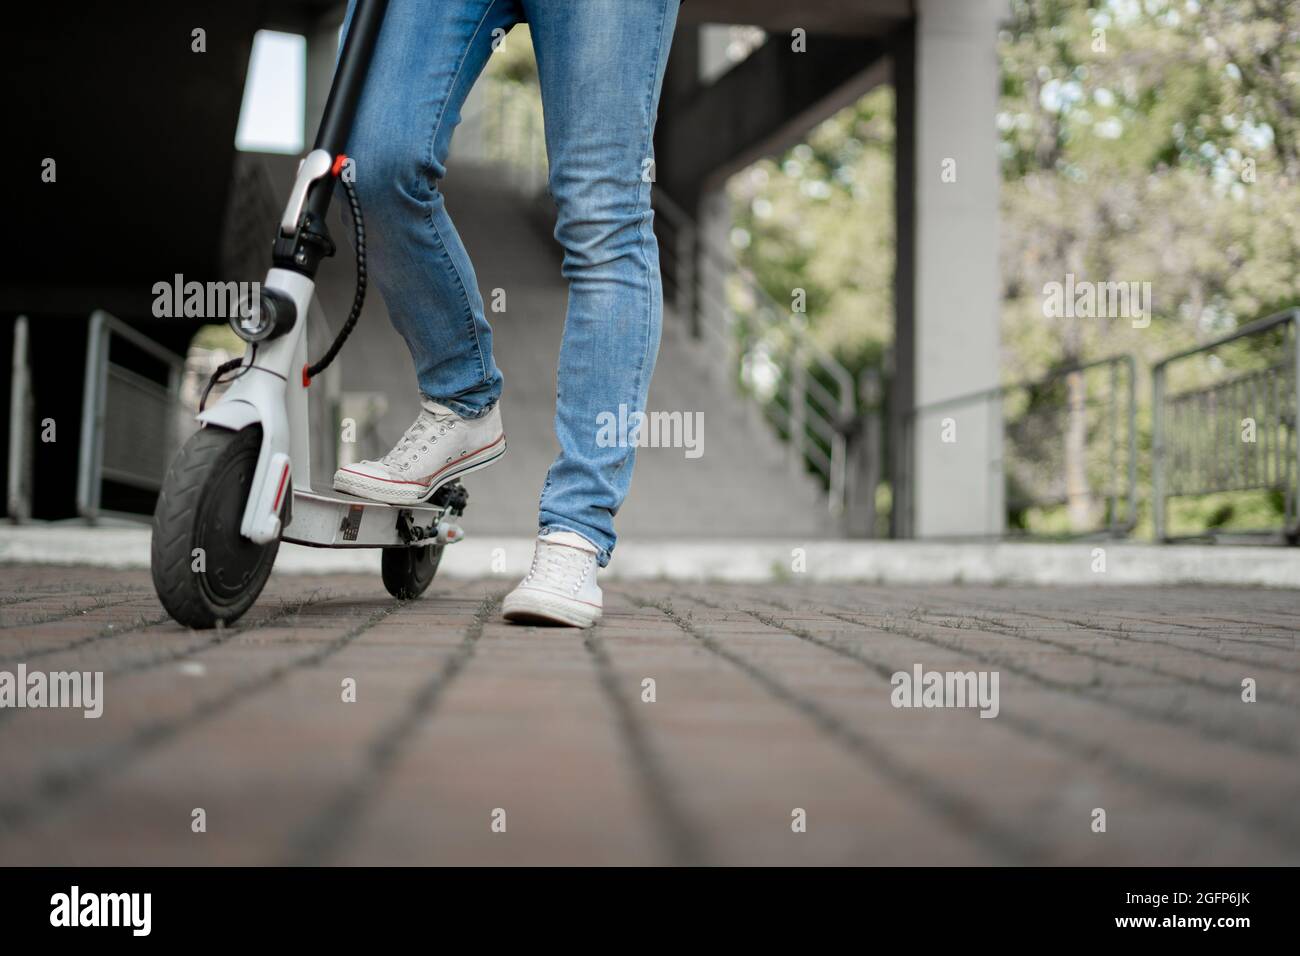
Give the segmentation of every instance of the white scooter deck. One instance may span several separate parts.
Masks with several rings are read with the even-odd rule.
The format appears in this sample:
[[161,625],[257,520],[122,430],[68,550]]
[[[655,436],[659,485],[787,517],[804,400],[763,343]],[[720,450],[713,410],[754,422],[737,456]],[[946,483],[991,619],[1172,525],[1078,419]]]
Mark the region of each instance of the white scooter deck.
[[[367,500],[327,488],[294,491],[291,522],[282,534],[282,540],[309,546],[341,548],[394,547],[433,543],[452,543],[464,535],[443,507],[427,503],[411,505],[394,505]],[[409,519],[409,524],[429,531],[428,540],[410,541],[403,537],[398,524]]]

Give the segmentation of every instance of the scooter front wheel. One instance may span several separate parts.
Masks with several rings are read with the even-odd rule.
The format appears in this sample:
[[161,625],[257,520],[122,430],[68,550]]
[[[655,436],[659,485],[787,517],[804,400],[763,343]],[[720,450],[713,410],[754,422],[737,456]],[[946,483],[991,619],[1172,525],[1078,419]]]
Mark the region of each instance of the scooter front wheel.
[[272,569],[279,546],[278,539],[262,546],[240,535],[240,525],[259,456],[262,437],[260,425],[234,432],[209,425],[192,436],[175,458],[166,475],[155,510],[151,550],[151,569],[156,592],[165,610],[180,624],[201,630],[237,620],[255,603]]

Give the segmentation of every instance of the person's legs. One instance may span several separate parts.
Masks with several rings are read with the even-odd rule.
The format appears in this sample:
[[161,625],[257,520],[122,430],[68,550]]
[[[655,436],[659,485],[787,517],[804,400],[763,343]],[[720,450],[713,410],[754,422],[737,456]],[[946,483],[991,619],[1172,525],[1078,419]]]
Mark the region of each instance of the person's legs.
[[420,415],[386,456],[342,466],[334,475],[333,488],[357,496],[399,504],[429,500],[440,486],[499,460],[506,448],[498,403],[503,379],[493,359],[491,334],[471,263],[447,212],[439,184],[464,101],[492,51],[494,32],[511,28],[522,16],[518,0],[390,0],[346,150],[354,162],[357,195],[368,224],[368,267],[384,297],[393,324],[405,340],[412,355],[422,400]]
[[556,431],[561,451],[548,473],[540,501],[541,532],[575,532],[596,546],[599,564],[605,566],[615,543],[613,519],[630,487],[635,451],[629,442],[598,442],[605,414],[619,422],[644,409],[659,343],[662,314],[662,291],[651,207],[653,133],[664,72],[680,0],[520,0],[533,36],[544,108],[550,191],[559,208],[555,235],[564,248],[563,273],[571,284],[558,373]]
[[421,395],[467,419],[481,417],[499,398],[503,381],[492,356],[492,339],[472,265],[444,205],[438,185],[465,98],[490,56],[494,30],[509,30],[521,17],[518,0],[390,0],[361,98],[347,152],[355,160],[356,189],[367,224],[368,271],[382,291],[392,322],[411,350]]
[[595,569],[608,563],[615,541],[613,519],[629,490],[635,454],[631,441],[600,441],[609,421],[623,422],[643,414],[659,344],[662,316],[662,292],[650,201],[653,164],[652,139],[661,85],[680,0],[521,0],[534,40],[545,116],[550,191],[559,208],[555,235],[564,248],[563,273],[571,285],[558,372],[556,431],[561,451],[548,473],[540,501],[540,531],[530,572],[502,602],[505,619],[521,623],[558,623],[588,628],[602,615],[602,598]]

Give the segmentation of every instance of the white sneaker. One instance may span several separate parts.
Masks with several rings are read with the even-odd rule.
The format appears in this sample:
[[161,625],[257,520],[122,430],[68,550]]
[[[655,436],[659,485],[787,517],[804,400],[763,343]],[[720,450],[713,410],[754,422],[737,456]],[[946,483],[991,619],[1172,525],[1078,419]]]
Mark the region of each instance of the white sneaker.
[[402,504],[426,501],[443,485],[458,477],[490,465],[504,454],[506,447],[498,401],[487,414],[475,419],[465,419],[440,404],[424,398],[420,414],[391,451],[378,461],[365,460],[337,469],[332,486],[337,490],[361,497],[393,504]]
[[597,553],[594,545],[576,533],[563,531],[538,536],[532,565],[527,577],[503,600],[503,615],[506,620],[517,623],[558,624],[584,628],[591,627],[602,615],[602,592],[596,583]]

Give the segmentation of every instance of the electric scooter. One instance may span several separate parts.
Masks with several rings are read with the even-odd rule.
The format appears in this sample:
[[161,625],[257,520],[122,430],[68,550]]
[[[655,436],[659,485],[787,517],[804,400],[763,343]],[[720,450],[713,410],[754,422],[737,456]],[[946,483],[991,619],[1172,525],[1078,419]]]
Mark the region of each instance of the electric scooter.
[[[345,170],[345,147],[388,0],[358,0],[340,55],[313,149],[302,161],[274,239],[271,267],[257,297],[230,320],[236,334],[249,344],[243,357],[219,366],[208,385],[229,384],[221,399],[197,415],[201,427],[180,450],[166,474],[155,511],[151,552],[152,577],[162,605],[177,622],[195,629],[236,621],[253,605],[269,577],[281,541],[326,548],[382,548],[382,578],[389,593],[404,600],[418,597],[431,583],[446,546],[464,537],[455,520],[466,510],[467,493],[457,480],[440,488],[426,504],[394,506],[361,499],[313,485],[309,454],[308,391],[313,379],[331,363],[359,319],[366,287],[364,227],[359,203]],[[350,315],[327,353],[315,364],[308,362],[306,327],[319,264],[336,250],[324,223],[337,184],[347,194],[355,236],[358,283]]]

